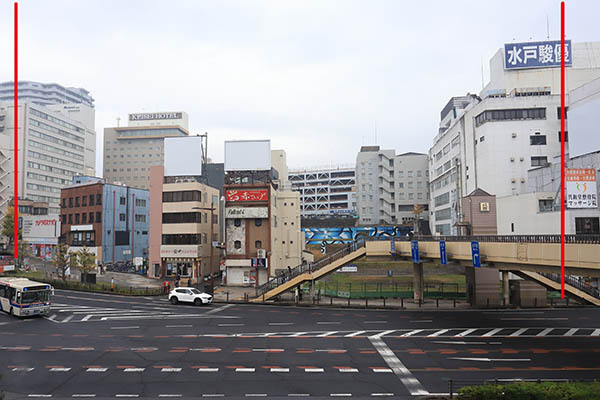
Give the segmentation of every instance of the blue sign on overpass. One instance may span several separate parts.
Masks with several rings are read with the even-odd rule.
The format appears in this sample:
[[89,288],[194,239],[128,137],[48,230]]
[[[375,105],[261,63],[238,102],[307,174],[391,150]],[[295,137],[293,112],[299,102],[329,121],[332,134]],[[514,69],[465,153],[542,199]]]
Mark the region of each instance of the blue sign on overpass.
[[418,241],[414,240],[412,241],[411,242],[411,249],[412,261],[415,263],[419,263],[419,256]]
[[472,262],[474,267],[480,268],[481,266],[480,254],[479,247],[479,242],[477,241],[473,241],[471,242],[472,256]]
[[440,261],[442,265],[446,265],[447,263],[446,244],[444,240],[440,240],[439,244],[440,248]]

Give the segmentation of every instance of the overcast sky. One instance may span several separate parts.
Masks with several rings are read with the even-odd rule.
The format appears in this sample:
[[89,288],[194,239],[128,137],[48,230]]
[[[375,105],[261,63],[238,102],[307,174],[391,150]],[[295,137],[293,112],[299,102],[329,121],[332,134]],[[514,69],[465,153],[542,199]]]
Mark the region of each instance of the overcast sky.
[[[124,125],[128,112],[153,111],[187,111],[191,133],[209,132],[209,157],[216,161],[223,161],[223,141],[235,139],[271,139],[272,149],[285,149],[290,168],[346,164],[353,164],[360,146],[375,144],[401,152],[411,151],[426,152],[436,134],[440,111],[451,96],[480,92],[482,85],[482,64],[487,83],[489,59],[506,42],[546,39],[548,22],[551,39],[559,39],[561,2],[553,0],[420,1],[346,0],[196,1],[104,0],[20,0],[20,79],[87,88],[96,100],[97,174],[101,176],[103,127],[116,126],[117,116]],[[600,40],[600,0],[573,0],[567,2],[566,37],[576,42]],[[0,81],[12,80],[12,1],[0,0]]]

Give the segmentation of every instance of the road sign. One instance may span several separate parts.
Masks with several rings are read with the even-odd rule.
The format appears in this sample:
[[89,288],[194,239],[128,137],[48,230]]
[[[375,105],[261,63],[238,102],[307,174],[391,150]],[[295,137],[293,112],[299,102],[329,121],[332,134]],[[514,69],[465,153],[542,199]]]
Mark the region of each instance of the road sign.
[[412,241],[411,242],[411,249],[412,261],[415,263],[419,263],[419,258],[418,241],[414,240]]
[[447,263],[446,244],[444,240],[442,240],[439,242],[440,250],[440,257],[441,263],[442,265],[446,265]]
[[395,240],[393,239],[390,241],[391,245],[391,252],[392,254],[395,253]]
[[472,256],[472,260],[473,266],[479,268],[481,267],[480,254],[479,249],[479,245],[478,241],[473,241],[471,242]]
[[393,277],[393,270],[388,270],[388,277]]

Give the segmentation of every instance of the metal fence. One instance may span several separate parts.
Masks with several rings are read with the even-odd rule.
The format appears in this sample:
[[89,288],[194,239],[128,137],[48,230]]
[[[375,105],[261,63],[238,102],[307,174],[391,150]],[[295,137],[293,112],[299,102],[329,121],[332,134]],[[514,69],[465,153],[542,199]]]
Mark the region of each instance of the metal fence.
[[[593,287],[587,282],[580,277],[576,277],[569,275],[565,275],[565,283],[582,291],[596,298],[600,298],[600,289]],[[546,273],[540,272],[539,274],[559,283],[561,282],[561,275],[554,273]]]
[[[342,298],[362,299],[369,298],[375,299],[390,298],[413,298],[413,286],[412,282],[371,283],[346,283],[316,282],[316,294],[318,297],[322,296]],[[453,299],[466,299],[466,286],[455,283],[424,283],[424,295],[428,298]]]
[[[561,235],[480,235],[476,236],[415,236],[411,237],[407,236],[403,237],[388,238],[382,237],[368,237],[367,240],[384,240],[407,241],[415,240],[422,241],[440,241],[442,240],[450,242],[469,242],[473,241],[484,242],[519,243],[561,243]],[[581,235],[565,235],[565,243],[572,244],[600,244],[600,235]]]

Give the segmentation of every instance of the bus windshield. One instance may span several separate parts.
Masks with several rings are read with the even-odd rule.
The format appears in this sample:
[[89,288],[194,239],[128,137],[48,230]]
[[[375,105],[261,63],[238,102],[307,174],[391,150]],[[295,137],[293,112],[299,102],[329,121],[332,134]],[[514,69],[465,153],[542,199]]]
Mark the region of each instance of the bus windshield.
[[22,304],[29,304],[39,302],[45,302],[49,301],[49,290],[39,290],[37,291],[26,291],[22,292]]

